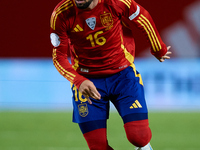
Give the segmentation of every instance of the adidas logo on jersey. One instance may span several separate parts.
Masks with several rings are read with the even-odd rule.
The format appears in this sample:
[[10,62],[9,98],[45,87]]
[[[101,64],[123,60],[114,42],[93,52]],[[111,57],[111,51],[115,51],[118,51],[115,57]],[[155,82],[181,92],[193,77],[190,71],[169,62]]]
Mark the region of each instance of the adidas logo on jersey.
[[73,32],[79,32],[84,30],[80,27],[81,26],[77,24],[72,31]]
[[130,107],[130,109],[138,108],[142,108],[142,106],[137,99]]

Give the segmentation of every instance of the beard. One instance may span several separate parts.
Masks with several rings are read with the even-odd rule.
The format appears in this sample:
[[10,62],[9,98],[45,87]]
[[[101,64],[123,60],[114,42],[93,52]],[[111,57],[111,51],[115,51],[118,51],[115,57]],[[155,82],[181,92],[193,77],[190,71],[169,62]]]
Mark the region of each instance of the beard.
[[90,1],[83,3],[85,4],[80,4],[76,3],[76,0],[75,2],[77,7],[77,8],[81,9],[85,9],[88,8],[88,7],[91,3],[93,0],[88,0]]

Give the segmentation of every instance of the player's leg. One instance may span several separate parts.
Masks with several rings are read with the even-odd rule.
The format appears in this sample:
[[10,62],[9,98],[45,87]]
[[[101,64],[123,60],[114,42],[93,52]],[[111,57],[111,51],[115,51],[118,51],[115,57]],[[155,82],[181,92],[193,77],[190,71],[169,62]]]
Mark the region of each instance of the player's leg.
[[106,93],[104,83],[104,79],[90,79],[94,84],[97,88],[101,95],[101,100],[97,100],[90,98],[92,100],[92,104],[89,104],[87,100],[77,89],[74,85],[72,85],[73,97],[73,122],[78,123],[81,130],[90,150],[113,150],[108,144],[106,132],[106,120],[108,119],[109,111],[109,99],[106,98]]
[[86,122],[82,123],[79,123],[79,126],[87,143],[90,150],[114,150],[108,144],[106,129],[106,120],[97,120],[95,121]]
[[135,68],[128,67],[128,68],[122,71],[120,76],[118,78],[117,83],[114,89],[113,90],[113,95],[114,95],[118,96],[112,99],[112,101],[118,111],[124,122],[124,126],[128,140],[135,146],[140,148],[145,146],[150,142],[151,138],[151,131],[149,127],[148,118],[148,112],[144,96],[144,92],[142,80],[140,75],[136,72]]

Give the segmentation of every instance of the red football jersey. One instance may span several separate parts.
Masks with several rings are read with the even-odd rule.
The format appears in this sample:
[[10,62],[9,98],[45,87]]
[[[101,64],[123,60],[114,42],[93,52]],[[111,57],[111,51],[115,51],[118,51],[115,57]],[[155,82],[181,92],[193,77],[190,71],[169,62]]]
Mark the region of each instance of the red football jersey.
[[[133,63],[134,47],[134,43],[130,45],[126,42],[130,38],[124,38],[122,28],[122,21],[129,28],[134,25],[141,29],[147,36],[147,38],[150,43],[152,48],[151,51],[154,56],[161,57],[166,53],[167,49],[165,45],[162,41],[151,17],[147,11],[133,0],[100,0],[95,8],[91,10],[86,10],[78,9],[74,1],[72,0],[63,0],[57,5],[52,14],[51,21],[51,40],[53,47],[53,61],[55,66],[60,73],[71,82],[75,84],[79,88],[80,84],[88,77],[102,77],[114,74],[124,69]],[[68,63],[67,56],[70,50],[68,42],[71,42],[73,49],[71,52],[71,56],[72,64]]]

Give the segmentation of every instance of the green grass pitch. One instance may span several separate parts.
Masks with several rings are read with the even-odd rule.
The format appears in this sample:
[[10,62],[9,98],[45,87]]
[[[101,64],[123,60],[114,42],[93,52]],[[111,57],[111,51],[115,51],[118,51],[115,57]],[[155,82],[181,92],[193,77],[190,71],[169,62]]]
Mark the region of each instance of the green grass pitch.
[[[0,114],[0,150],[88,150],[87,145],[79,129],[77,124],[71,122],[71,112],[14,112],[2,111]],[[151,144],[154,150],[200,150],[200,112],[150,112],[149,114],[150,126],[152,130],[153,134]],[[108,121],[108,140],[110,145],[116,150],[134,150],[134,147],[127,141],[125,133],[123,128],[123,124],[121,119],[116,112],[112,112]]]

